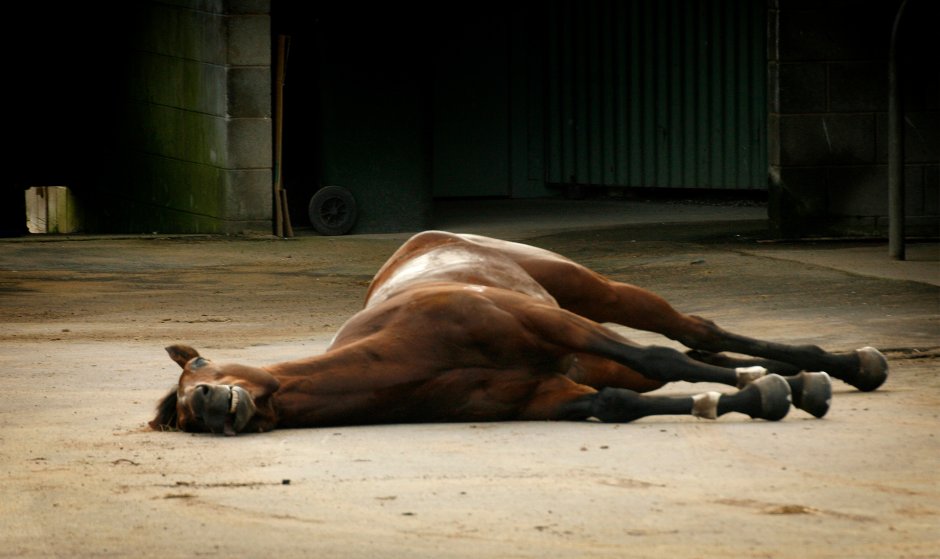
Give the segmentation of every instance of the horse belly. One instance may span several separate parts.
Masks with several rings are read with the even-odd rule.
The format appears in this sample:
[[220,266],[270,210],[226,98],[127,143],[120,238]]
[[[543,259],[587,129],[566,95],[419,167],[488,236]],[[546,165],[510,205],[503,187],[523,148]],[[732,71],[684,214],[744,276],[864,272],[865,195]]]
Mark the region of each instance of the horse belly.
[[532,304],[531,298],[511,291],[458,284],[445,284],[417,288],[369,308],[350,320],[340,333],[331,352],[344,352],[350,357],[350,368],[340,376],[318,376],[317,381],[326,392],[355,394],[357,404],[344,411],[358,423],[424,422],[439,421],[497,421],[517,418],[527,408],[542,382],[551,377],[565,375],[571,364],[571,355],[532,334],[513,312],[514,306]]
[[446,372],[429,381],[416,386],[399,408],[402,420],[424,422],[450,422],[503,421],[517,419],[530,402],[544,378],[524,370],[460,369]]

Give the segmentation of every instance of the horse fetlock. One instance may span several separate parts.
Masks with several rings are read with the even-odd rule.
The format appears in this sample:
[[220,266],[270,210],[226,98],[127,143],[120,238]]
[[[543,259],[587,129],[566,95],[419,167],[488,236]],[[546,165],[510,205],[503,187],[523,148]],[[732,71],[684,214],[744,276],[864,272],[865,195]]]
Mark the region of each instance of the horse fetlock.
[[692,396],[693,401],[692,412],[693,416],[705,419],[717,419],[718,415],[718,403],[722,393],[711,391]]
[[741,389],[768,374],[768,370],[764,367],[760,366],[751,366],[747,367],[738,367],[734,370],[737,376],[737,388]]

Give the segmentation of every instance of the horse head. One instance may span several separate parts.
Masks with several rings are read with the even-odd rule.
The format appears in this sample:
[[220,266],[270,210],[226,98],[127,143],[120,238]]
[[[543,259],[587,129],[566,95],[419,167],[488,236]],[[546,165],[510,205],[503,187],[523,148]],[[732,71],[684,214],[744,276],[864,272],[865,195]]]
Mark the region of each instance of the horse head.
[[184,345],[174,345],[166,348],[167,353],[183,370],[176,387],[167,394],[158,406],[157,415],[149,424],[154,430],[177,429],[190,432],[209,432],[231,436],[241,432],[258,432],[273,429],[276,419],[270,397],[278,390],[280,383],[264,369],[236,364],[217,364],[202,357],[194,348]]

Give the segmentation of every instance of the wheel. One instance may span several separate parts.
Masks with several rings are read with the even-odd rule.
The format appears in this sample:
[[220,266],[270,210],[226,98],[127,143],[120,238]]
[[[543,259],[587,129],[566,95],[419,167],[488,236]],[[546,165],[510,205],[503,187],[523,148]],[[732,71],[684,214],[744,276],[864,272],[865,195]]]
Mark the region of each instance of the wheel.
[[330,236],[343,235],[349,232],[355,224],[357,217],[357,206],[354,196],[346,189],[339,186],[326,186],[315,193],[310,201],[308,210],[311,223],[320,234]]

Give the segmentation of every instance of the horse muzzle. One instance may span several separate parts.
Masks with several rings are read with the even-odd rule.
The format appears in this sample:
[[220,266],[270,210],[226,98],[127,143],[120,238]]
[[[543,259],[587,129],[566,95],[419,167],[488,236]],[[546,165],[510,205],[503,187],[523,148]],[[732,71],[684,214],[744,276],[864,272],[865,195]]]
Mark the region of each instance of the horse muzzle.
[[256,407],[252,397],[248,391],[241,387],[232,385],[222,385],[200,384],[195,387],[190,397],[190,405],[193,413],[212,433],[233,436],[242,431],[256,413]]

